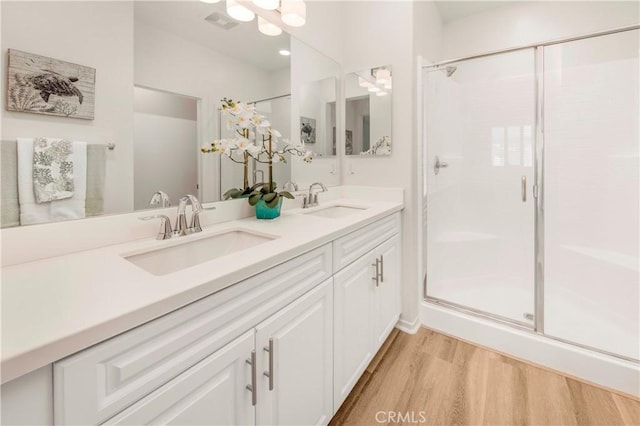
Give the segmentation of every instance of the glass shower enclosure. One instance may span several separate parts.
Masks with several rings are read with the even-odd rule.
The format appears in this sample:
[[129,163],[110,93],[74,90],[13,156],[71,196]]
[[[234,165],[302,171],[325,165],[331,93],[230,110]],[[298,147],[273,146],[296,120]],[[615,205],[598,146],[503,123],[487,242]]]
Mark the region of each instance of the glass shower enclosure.
[[486,317],[570,343],[631,360],[640,359],[639,184],[639,31],[636,27],[558,42],[549,43],[437,64],[424,68],[424,194],[426,282],[425,300]]

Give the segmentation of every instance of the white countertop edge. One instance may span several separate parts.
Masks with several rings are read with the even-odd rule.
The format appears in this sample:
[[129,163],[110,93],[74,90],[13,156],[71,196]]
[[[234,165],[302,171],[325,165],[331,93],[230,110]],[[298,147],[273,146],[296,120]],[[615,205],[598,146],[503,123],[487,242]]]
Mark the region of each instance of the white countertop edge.
[[[53,337],[50,341],[22,348],[18,351],[6,355],[3,349],[1,364],[1,383],[5,383],[25,374],[129,330],[210,295],[250,277],[328,243],[339,237],[347,234],[403,209],[404,203],[397,198],[385,203],[388,207],[383,209],[371,208],[376,212],[354,223],[350,223],[323,236],[275,253],[271,256],[246,265],[223,276],[201,282],[195,282],[186,289],[154,302],[115,316],[97,324],[88,326],[72,334]],[[323,207],[336,204],[347,205],[352,202],[356,206],[360,200],[337,199],[320,206]],[[228,228],[238,222],[238,226],[242,227],[241,222],[233,221],[233,223],[211,225],[209,229]],[[283,212],[283,217],[297,213],[295,209]],[[3,341],[6,337],[8,323],[3,324]],[[28,333],[28,330],[16,330],[15,333]]]

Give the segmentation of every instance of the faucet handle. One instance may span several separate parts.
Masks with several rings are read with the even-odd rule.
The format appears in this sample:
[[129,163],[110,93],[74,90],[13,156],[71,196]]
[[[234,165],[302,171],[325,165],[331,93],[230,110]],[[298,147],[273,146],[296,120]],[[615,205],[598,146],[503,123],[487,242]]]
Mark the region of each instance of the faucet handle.
[[161,219],[161,226],[159,231],[156,237],[157,240],[162,240],[171,238],[172,234],[172,230],[170,220],[168,216],[164,215],[154,215],[150,216],[137,217],[139,220],[148,221],[148,220],[157,219],[157,218]]

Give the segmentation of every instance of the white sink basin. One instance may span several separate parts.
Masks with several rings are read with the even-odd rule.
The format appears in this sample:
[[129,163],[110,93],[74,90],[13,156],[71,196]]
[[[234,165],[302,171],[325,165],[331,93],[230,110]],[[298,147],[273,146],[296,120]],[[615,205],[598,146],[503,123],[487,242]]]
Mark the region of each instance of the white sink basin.
[[340,218],[365,210],[365,208],[349,206],[339,205],[330,206],[318,209],[312,211],[304,212],[305,214],[330,218]]
[[169,247],[136,254],[122,256],[128,261],[154,275],[160,276],[171,273],[242,250],[273,240],[278,237],[259,234],[244,230],[234,230],[194,240]]

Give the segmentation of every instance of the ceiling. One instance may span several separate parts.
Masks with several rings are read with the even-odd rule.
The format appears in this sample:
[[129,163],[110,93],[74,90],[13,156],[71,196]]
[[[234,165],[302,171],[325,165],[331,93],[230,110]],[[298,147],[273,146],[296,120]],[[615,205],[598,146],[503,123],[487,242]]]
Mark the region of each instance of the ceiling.
[[447,0],[440,0],[435,2],[442,20],[444,23],[479,13],[488,10],[493,9],[497,7],[504,6],[510,3],[509,1],[469,1]]
[[257,18],[248,23],[240,22],[234,27],[228,30],[215,26],[204,19],[215,12],[222,14],[230,21],[238,22],[226,16],[225,9],[225,2],[209,4],[198,1],[186,1],[145,1],[135,2],[134,10],[135,20],[139,20],[215,51],[246,62],[260,68],[271,71],[289,66],[289,58],[278,54],[279,49],[290,49],[290,36],[285,32],[278,36],[265,36],[257,30]]

